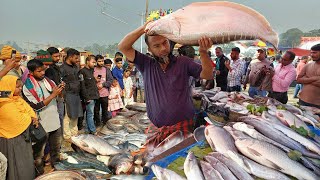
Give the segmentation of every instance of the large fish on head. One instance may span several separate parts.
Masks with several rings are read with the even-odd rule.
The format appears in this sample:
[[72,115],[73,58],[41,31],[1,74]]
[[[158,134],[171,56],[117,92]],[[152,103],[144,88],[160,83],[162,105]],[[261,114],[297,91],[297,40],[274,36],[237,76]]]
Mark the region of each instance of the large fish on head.
[[198,40],[204,36],[211,38],[214,44],[219,44],[228,43],[232,41],[245,40],[252,40],[259,39],[265,42],[269,42],[276,48],[277,48],[279,40],[277,33],[272,29],[269,23],[263,15],[252,9],[243,5],[231,2],[219,1],[212,2],[199,2],[193,3],[170,14],[160,19],[148,24],[145,30],[147,35],[151,36],[154,35],[160,35],[165,37],[174,42],[185,45],[198,45]]

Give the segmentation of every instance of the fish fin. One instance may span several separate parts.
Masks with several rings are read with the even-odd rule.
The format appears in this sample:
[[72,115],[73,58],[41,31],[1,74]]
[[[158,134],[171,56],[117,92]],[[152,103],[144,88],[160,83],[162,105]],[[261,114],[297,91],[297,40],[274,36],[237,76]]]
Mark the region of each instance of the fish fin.
[[82,141],[80,142],[81,146],[85,147],[89,147],[88,144]]
[[278,170],[279,171],[283,171],[283,169],[276,164],[271,161],[270,162],[267,158],[266,161],[268,161],[272,168]]
[[249,153],[255,155],[256,156],[260,156],[258,157],[262,156],[259,152],[249,147],[247,147]]
[[243,160],[243,163],[244,165],[247,169],[251,170],[251,167],[249,163],[245,160]]
[[100,154],[99,151],[98,151],[94,148],[92,146],[93,151],[94,149],[95,154],[98,154],[96,155]]

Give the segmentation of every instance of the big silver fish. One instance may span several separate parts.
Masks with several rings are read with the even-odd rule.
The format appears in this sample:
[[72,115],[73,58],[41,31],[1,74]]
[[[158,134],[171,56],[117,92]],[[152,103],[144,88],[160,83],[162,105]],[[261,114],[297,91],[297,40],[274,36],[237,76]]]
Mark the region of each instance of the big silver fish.
[[66,179],[75,180],[73,179],[82,180],[86,180],[86,178],[82,176],[78,173],[71,171],[56,171],[46,174],[43,175],[36,178],[36,180],[57,180]]
[[236,152],[237,150],[234,144],[234,141],[230,134],[224,129],[223,128],[212,125],[210,125],[206,127],[205,132],[205,137],[209,144],[212,149],[223,154],[229,150],[234,151]]
[[268,143],[250,138],[245,139],[238,139],[234,142],[239,151],[246,156],[266,166],[280,171],[284,173],[295,177],[299,179],[303,179],[314,180],[319,179],[319,177],[306,168],[297,162],[290,159],[287,154],[282,151],[274,146]]
[[208,162],[204,161],[201,160],[200,163],[201,168],[204,176],[205,178],[205,180],[213,180],[211,179],[220,180],[224,180],[220,173],[209,164]]
[[265,166],[259,164],[253,161],[246,157],[231,151],[228,151],[227,153],[230,158],[234,161],[240,166],[245,169],[248,173],[261,178],[271,180],[291,180],[287,176],[278,171]]
[[208,163],[212,165],[212,167],[218,171],[225,180],[237,180],[237,179],[234,175],[228,168],[227,166],[214,157],[209,155],[208,155],[204,157],[204,160],[208,162]]
[[151,168],[153,172],[157,178],[157,179],[162,180],[187,180],[183,177],[182,177],[173,171],[156,165],[152,165]]
[[217,152],[212,152],[214,153],[210,153],[209,155],[214,157],[227,166],[230,171],[239,179],[252,180],[254,180],[245,170],[234,161],[232,159],[228,158],[222,154]]
[[192,151],[191,150],[188,154],[184,163],[184,171],[186,176],[188,180],[196,180],[194,179],[201,180],[205,180],[205,179],[200,168],[197,160]]
[[89,134],[81,134],[83,135],[73,136],[71,139],[74,144],[80,148],[92,154],[99,155],[113,155],[117,154],[122,153],[122,151],[114,147],[101,138],[100,137]]
[[211,2],[199,2],[193,3],[147,25],[146,29],[147,35],[162,35],[175,42],[186,45],[194,45],[198,44],[198,41],[203,35],[211,38],[214,44],[218,44],[227,43],[231,41],[244,40],[250,40],[259,39],[263,41],[267,41],[277,47],[279,39],[277,34],[271,27],[268,21],[258,12],[246,6],[231,2],[221,1],[215,1]]

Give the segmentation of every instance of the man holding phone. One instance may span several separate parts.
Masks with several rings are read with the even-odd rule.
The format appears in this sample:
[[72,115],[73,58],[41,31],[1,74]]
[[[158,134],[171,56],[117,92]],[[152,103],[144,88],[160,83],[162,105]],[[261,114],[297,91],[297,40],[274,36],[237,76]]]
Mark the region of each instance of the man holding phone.
[[[94,111],[94,119],[96,127],[101,126],[101,120],[104,125],[108,119],[108,103],[109,89],[112,83],[113,78],[112,74],[110,70],[104,66],[104,59],[102,55],[97,55],[96,57],[97,65],[94,70],[94,75],[97,79],[97,85],[99,92],[99,99],[97,99],[95,104]],[[100,118],[100,105],[102,109],[102,118]]]

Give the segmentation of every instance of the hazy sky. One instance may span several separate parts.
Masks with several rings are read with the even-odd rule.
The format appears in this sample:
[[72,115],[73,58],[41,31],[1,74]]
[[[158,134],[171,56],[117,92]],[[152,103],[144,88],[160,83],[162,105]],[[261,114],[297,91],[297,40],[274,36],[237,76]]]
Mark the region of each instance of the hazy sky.
[[[118,42],[129,32],[133,30],[140,25],[141,19],[139,13],[145,12],[145,0],[102,0],[110,4],[106,6],[105,12],[129,24],[125,24],[120,22],[106,16],[101,13],[101,9],[103,5],[101,0],[0,0],[0,43],[10,40],[17,41],[20,46],[25,47],[27,45],[23,43],[28,41],[36,43],[51,44],[59,44],[63,46],[82,47],[93,43],[108,44]],[[285,32],[289,28],[297,27],[305,32],[313,29],[320,29],[320,13],[319,9],[320,5],[320,0],[230,0],[233,2],[241,3],[254,9],[264,15],[274,29],[279,33]],[[149,10],[160,8],[166,9],[171,8],[175,10],[196,1],[192,0],[149,0]]]

